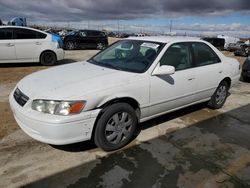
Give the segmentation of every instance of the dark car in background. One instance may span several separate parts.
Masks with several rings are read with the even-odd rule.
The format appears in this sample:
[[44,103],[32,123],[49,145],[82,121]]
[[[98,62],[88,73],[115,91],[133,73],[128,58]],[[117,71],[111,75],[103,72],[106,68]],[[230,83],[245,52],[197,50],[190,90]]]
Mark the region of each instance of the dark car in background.
[[239,49],[235,51],[234,50],[234,54],[235,56],[239,56],[248,57],[250,54],[250,45],[249,44],[245,44],[243,45],[242,45],[241,49]]
[[243,65],[242,70],[241,76],[244,81],[249,80],[250,78],[250,55],[245,61]]
[[244,46],[246,44],[242,41],[238,41],[237,43],[231,43],[228,45],[228,49],[227,50],[231,52],[233,52],[237,50],[241,50]]
[[78,31],[74,31],[65,36],[64,41],[64,49],[68,50],[79,49],[103,49],[108,46],[108,38],[106,34],[104,32],[95,30],[80,30]]
[[202,38],[202,39],[210,43],[218,49],[220,50],[224,50],[225,40],[225,39],[213,37],[206,37]]

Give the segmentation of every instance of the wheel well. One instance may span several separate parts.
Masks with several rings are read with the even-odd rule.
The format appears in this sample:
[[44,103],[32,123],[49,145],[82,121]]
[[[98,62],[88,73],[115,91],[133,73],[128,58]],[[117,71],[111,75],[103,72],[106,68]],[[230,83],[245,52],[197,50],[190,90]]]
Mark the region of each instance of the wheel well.
[[230,89],[231,83],[231,79],[228,77],[225,78],[221,81],[226,81]]
[[51,50],[47,50],[43,51],[40,55],[39,60],[41,63],[41,58],[43,54],[47,52],[51,52],[55,55],[56,59],[57,62],[57,56],[55,52]]
[[140,111],[140,107],[138,102],[134,99],[129,97],[122,97],[124,98],[119,98],[113,99],[109,101],[108,101],[99,107],[101,108],[102,108],[102,109],[98,115],[95,121],[94,126],[92,132],[91,138],[92,140],[95,133],[96,125],[99,119],[104,112],[107,107],[113,104],[118,103],[126,103],[130,105],[135,111],[136,115],[138,119],[138,121],[139,121],[141,113]]

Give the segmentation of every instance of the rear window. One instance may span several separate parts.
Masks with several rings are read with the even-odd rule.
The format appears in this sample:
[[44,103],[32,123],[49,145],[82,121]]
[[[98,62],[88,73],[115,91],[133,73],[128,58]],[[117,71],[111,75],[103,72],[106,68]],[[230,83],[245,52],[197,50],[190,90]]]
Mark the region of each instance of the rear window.
[[13,34],[12,29],[8,28],[4,28],[0,29],[0,40],[9,40],[13,39]]

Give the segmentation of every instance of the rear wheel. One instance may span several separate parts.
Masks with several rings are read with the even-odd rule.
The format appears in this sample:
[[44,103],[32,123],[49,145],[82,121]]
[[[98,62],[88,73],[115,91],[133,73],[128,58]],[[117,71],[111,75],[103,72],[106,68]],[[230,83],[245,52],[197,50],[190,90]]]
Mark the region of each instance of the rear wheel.
[[40,57],[40,62],[42,65],[51,66],[49,65],[54,65],[56,63],[57,59],[55,54],[53,53],[55,52],[48,51],[47,52],[43,52],[41,56]]
[[105,48],[105,44],[103,43],[97,43],[97,49],[101,50]]
[[72,41],[67,41],[65,44],[66,49],[69,50],[74,50],[76,47],[74,42]]
[[229,86],[227,82],[226,81],[222,81],[217,88],[215,92],[211,98],[208,104],[209,106],[210,107],[214,109],[218,109],[222,107],[224,104],[227,98],[228,94]]
[[97,146],[101,148],[106,151],[110,151],[115,150],[121,148],[127,144],[129,143],[133,136],[137,125],[137,117],[133,108],[129,105],[125,103],[116,103],[106,108],[97,123],[94,136],[94,140]]

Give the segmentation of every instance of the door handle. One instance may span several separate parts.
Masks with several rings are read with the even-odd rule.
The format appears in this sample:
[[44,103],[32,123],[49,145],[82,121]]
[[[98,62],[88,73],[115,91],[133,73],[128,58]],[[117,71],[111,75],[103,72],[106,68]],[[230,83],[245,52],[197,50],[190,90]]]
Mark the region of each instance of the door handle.
[[196,78],[188,78],[188,81],[191,81],[195,79]]
[[12,43],[8,43],[7,46],[9,47],[13,47],[15,45]]
[[39,42],[35,42],[36,45],[41,45],[43,43]]
[[220,75],[223,71],[221,70],[219,71]]

